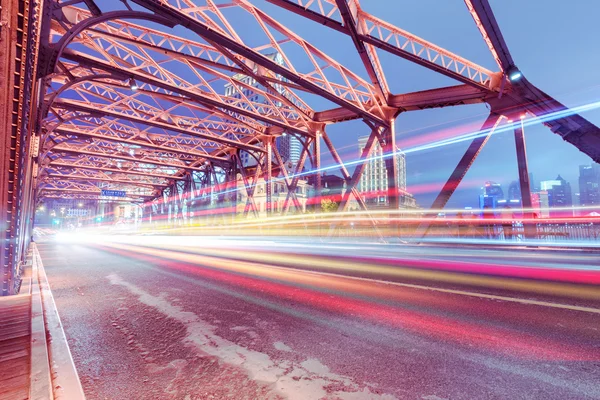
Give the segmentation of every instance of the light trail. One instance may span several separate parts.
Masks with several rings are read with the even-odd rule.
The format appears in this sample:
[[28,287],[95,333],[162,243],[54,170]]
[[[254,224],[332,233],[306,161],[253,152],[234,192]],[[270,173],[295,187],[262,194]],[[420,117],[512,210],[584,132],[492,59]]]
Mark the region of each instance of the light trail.
[[[508,296],[468,296],[466,291],[436,292],[456,296],[456,300],[438,298],[435,290],[424,290],[422,286],[403,286],[409,290],[418,290],[419,294],[396,289],[395,285],[386,285],[378,280],[360,279],[331,273],[283,267],[268,260],[239,259],[185,252],[178,250],[146,247],[119,243],[101,243],[96,245],[102,249],[153,264],[166,272],[191,276],[195,279],[236,287],[235,291],[257,292],[264,296],[313,308],[387,325],[431,337],[437,337],[457,343],[477,345],[480,349],[528,359],[563,360],[581,360],[593,359],[595,355],[561,343],[546,339],[543,344],[533,337],[516,331],[510,332],[499,326],[491,328],[480,324],[474,320],[457,320],[441,314],[429,314],[409,306],[417,301],[425,307],[443,308],[448,307],[468,313],[487,312],[487,304],[461,303],[460,297],[476,297],[480,299],[502,301],[517,306],[524,305],[573,311],[594,315],[598,314],[594,308],[551,303],[545,304],[526,303],[517,298],[510,301],[500,298]],[[536,282],[531,289],[536,292],[536,285],[558,285],[553,283]],[[436,271],[444,280],[448,274],[441,271]],[[505,284],[507,279],[493,278],[498,279],[498,285]],[[418,271],[431,274],[433,271]]]
[[[460,143],[488,135],[493,131],[492,135],[496,135],[507,132],[513,132],[516,127],[526,127],[570,116],[576,114],[600,108],[600,101],[597,101],[563,110],[557,111],[540,116],[534,116],[497,126],[493,128],[463,134],[457,137],[441,140],[431,143],[414,147],[410,147],[402,150],[404,154],[416,153],[437,148]],[[288,178],[309,176],[318,173],[327,172],[338,169],[342,167],[356,166],[363,163],[378,160],[384,160],[395,156],[397,152],[385,153],[381,155],[368,157],[364,159],[357,159],[343,163],[343,165],[335,164],[322,167],[318,169],[313,169],[295,174],[292,173],[288,174]],[[215,191],[214,195],[220,195],[240,192],[246,188],[237,188]],[[271,183],[281,183],[285,182],[285,177],[271,179]],[[255,187],[258,185],[250,183],[248,187]],[[207,189],[214,189],[216,185]]]

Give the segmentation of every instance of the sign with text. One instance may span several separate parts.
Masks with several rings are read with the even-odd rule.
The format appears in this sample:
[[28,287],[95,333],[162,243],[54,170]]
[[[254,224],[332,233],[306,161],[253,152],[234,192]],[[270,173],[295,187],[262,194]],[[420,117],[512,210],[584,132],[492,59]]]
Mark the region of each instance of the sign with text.
[[125,191],[113,190],[101,190],[101,194],[102,196],[119,197],[126,197],[126,193]]

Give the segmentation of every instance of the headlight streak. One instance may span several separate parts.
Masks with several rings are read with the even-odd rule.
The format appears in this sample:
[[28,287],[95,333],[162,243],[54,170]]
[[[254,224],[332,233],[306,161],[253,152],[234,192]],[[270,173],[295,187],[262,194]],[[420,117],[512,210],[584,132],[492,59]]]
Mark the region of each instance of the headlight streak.
[[[155,264],[161,267],[201,279],[214,281],[250,292],[296,304],[313,307],[327,312],[356,317],[411,332],[421,336],[429,336],[463,345],[476,346],[483,351],[497,352],[526,359],[583,361],[595,359],[598,355],[588,349],[565,345],[548,338],[540,339],[525,333],[499,327],[489,328],[476,323],[418,311],[405,306],[415,301],[424,302],[435,308],[457,307],[468,313],[486,312],[486,306],[479,310],[468,304],[461,304],[460,297],[455,299],[458,304],[437,301],[435,294],[426,291],[418,293],[406,293],[374,283],[343,277],[278,267],[272,264],[226,259],[215,257],[113,243],[108,245],[108,250]],[[395,303],[389,303],[390,296]],[[383,304],[378,299],[386,299]]]

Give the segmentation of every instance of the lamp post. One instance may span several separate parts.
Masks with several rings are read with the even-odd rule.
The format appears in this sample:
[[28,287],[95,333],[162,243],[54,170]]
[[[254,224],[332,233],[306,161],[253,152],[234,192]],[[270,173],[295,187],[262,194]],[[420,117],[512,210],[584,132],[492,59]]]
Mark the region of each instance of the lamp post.
[[60,229],[62,230],[64,227],[64,221],[65,209],[63,206],[60,210],[61,216]]

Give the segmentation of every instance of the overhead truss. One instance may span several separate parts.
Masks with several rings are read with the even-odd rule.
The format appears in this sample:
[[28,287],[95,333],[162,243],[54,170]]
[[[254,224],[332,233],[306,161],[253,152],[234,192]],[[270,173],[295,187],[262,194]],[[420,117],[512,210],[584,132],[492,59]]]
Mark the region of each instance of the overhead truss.
[[[388,152],[395,152],[394,119],[402,112],[478,103],[490,103],[495,116],[525,112],[540,116],[566,108],[523,78],[512,82],[508,77],[516,68],[487,0],[464,0],[491,53],[496,65],[483,67],[366,12],[357,0],[267,0],[273,4],[344,35],[353,44],[365,70],[353,71],[248,0],[131,0],[139,6],[134,11],[126,1],[110,10],[97,1],[46,1],[44,5],[38,74],[43,83],[37,111],[35,129],[37,152],[36,186],[46,196],[82,195],[85,190],[97,191],[104,187],[119,188],[138,198],[152,197],[166,201],[165,192],[180,202],[168,206],[181,211],[187,198],[193,198],[196,185],[217,186],[222,193],[244,189],[246,201],[243,214],[257,213],[253,187],[264,177],[269,200],[275,175],[289,190],[283,209],[302,208],[295,192],[306,159],[314,169],[320,166],[321,139],[339,167],[349,189],[342,199],[342,210],[353,197],[363,209],[367,209],[356,187],[373,146],[377,142]],[[378,55],[384,51],[456,80],[457,85],[411,93],[392,93]],[[327,125],[354,119],[364,120],[372,132],[361,158],[363,162],[353,171],[346,170],[327,130]],[[576,114],[545,122],[552,130],[600,162],[599,129]],[[299,139],[303,146],[301,159],[290,172],[275,143],[278,137],[289,134]],[[239,155],[246,152],[255,162],[244,165]],[[395,182],[396,170],[390,162],[389,182]],[[172,28],[178,25],[191,32],[183,36]],[[320,193],[320,179],[317,175],[315,192]],[[255,35],[240,34],[247,31],[253,25]],[[398,197],[398,188],[392,187],[391,197]],[[273,205],[267,201],[267,214]]]

